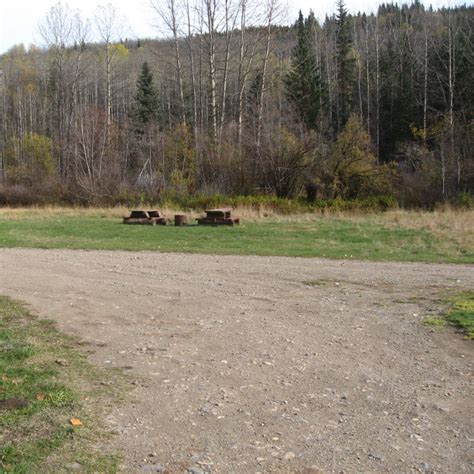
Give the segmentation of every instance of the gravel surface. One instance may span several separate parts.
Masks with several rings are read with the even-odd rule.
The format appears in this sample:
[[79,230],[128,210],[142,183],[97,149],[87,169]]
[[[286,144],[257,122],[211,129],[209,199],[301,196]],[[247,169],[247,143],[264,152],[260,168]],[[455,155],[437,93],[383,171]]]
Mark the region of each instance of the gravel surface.
[[115,435],[101,447],[124,453],[123,472],[291,472],[366,471],[474,472],[472,376],[474,345],[450,328],[437,332],[421,324],[423,317],[437,315],[443,308],[442,297],[474,287],[474,266],[343,261],[298,258],[217,256],[130,252],[0,249],[0,293],[28,302],[38,314],[57,320],[60,330],[79,336],[91,362],[106,367],[123,367],[131,377],[133,402],[113,409],[106,420]]

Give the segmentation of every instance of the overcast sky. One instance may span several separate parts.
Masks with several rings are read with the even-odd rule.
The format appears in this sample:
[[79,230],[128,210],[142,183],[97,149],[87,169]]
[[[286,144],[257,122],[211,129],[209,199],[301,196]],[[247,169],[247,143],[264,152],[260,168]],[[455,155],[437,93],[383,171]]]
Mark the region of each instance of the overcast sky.
[[[51,7],[58,3],[58,0],[0,0],[0,54],[16,44],[23,43],[26,47],[33,43],[41,46],[42,40],[37,30],[38,24],[44,17]],[[67,4],[72,8],[80,9],[84,16],[91,17],[97,5],[111,3],[126,17],[130,30],[125,36],[132,38],[141,37],[154,37],[158,35],[152,24],[153,16],[147,0],[63,0],[62,4]],[[334,11],[336,0],[286,0],[289,6],[288,23],[293,22],[300,8],[305,14],[312,8],[318,17],[323,18],[326,13],[330,14]],[[378,4],[378,0],[346,0],[347,8],[353,12],[363,10],[368,11]],[[461,4],[465,3],[472,4],[472,0],[421,0],[426,5],[432,4],[433,6]]]

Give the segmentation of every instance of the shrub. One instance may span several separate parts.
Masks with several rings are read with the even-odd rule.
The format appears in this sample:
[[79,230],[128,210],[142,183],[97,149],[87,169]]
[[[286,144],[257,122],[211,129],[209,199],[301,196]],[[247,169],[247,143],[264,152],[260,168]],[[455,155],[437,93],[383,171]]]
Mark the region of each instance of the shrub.
[[339,134],[329,154],[322,159],[322,166],[317,172],[323,193],[327,198],[339,197],[350,199],[369,196],[376,194],[390,194],[397,175],[395,167],[389,164],[378,165],[372,150],[369,136],[357,115],[352,114],[348,120],[344,128]]
[[11,138],[7,143],[5,148],[6,166],[6,174],[10,181],[16,184],[28,184],[42,182],[53,174],[53,162],[51,152],[52,143],[50,138],[45,136],[33,133],[34,134],[25,134],[20,138]]
[[303,188],[304,181],[311,167],[312,163],[309,152],[309,143],[304,142],[295,135],[284,128],[280,128],[277,132],[264,136],[259,152],[260,158],[259,162],[264,188],[273,191],[279,198],[289,198],[297,196]]
[[454,200],[453,204],[457,207],[466,209],[470,209],[474,208],[474,195],[473,197],[470,193],[464,192],[463,193],[459,193]]

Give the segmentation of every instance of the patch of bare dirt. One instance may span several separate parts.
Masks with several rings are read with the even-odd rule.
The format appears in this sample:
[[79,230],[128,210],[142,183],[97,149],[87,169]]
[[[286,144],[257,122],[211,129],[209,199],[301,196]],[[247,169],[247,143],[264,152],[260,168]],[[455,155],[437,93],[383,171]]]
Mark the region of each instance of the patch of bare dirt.
[[[331,261],[318,259],[249,257],[119,252],[0,249],[0,293],[28,302],[38,314],[57,320],[59,328],[82,339],[79,349],[87,352],[91,361],[104,367],[124,367],[132,377],[134,403],[112,409],[107,421],[116,435],[102,447],[124,453],[124,472],[218,472],[417,471],[466,472],[474,470],[472,378],[474,344],[451,329],[436,332],[420,324],[423,317],[439,313],[446,294],[474,288],[474,266]],[[302,283],[322,280],[321,286]]]

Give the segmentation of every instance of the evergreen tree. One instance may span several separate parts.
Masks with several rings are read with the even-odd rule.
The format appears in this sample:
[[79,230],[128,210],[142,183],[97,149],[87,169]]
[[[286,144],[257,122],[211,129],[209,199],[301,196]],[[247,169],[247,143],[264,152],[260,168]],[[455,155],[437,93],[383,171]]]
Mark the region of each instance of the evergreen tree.
[[350,114],[353,100],[353,93],[355,73],[355,60],[353,53],[351,22],[343,0],[338,0],[338,12],[336,16],[336,53],[337,75],[336,115],[337,124],[335,128],[339,131],[343,128]]
[[132,112],[132,119],[138,131],[142,132],[146,125],[154,122],[158,122],[159,118],[159,99],[158,92],[155,87],[152,73],[147,62],[143,62],[142,69],[140,75],[137,81],[137,88],[134,106]]
[[315,52],[314,38],[313,34],[316,22],[313,12],[311,12],[306,22],[300,10],[298,20],[296,25],[297,31],[297,43],[292,52],[291,64],[291,68],[285,79],[286,93],[289,100],[294,106],[301,119],[308,128],[316,128],[320,109],[321,81],[316,59]]
[[250,114],[254,113],[260,104],[260,100],[263,80],[263,76],[262,71],[258,70],[256,74],[250,85],[247,95],[247,103]]
[[[385,48],[380,57],[380,75],[381,79],[380,96],[380,157],[382,162],[389,161],[394,158],[399,144],[406,140],[410,140],[412,132],[411,128],[413,124],[422,123],[421,109],[416,107],[415,88],[417,84],[411,79],[415,68],[414,59],[409,49],[409,45],[404,37],[404,32],[402,31],[396,43],[388,37]],[[421,77],[418,83],[423,84]]]

